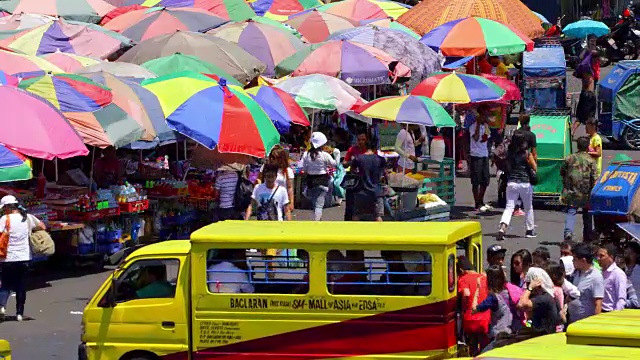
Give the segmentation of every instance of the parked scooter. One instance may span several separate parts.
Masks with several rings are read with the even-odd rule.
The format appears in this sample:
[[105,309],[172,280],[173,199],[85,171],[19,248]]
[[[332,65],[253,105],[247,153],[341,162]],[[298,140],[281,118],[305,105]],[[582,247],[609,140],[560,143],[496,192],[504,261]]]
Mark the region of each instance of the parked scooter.
[[622,60],[636,60],[640,54],[640,32],[637,21],[634,13],[635,5],[630,4],[620,17],[620,21],[616,25],[612,27],[610,33],[599,38],[596,45],[601,49],[600,57],[601,61],[601,66],[607,66],[612,63]]

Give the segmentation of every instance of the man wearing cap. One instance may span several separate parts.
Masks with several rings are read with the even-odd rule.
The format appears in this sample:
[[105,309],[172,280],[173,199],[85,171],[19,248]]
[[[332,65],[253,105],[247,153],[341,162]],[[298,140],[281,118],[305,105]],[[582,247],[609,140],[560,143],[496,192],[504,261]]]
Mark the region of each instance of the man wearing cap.
[[583,243],[578,243],[573,249],[573,259],[575,270],[573,284],[576,285],[581,295],[576,299],[570,302],[568,306],[569,324],[591,316],[601,313],[602,309],[602,301],[604,297],[604,281],[601,273],[593,267],[594,254],[591,247],[587,244]]
[[489,266],[496,265],[500,266],[504,271],[508,279],[507,269],[504,264],[505,255],[507,250],[499,245],[491,245],[487,250],[487,260]]

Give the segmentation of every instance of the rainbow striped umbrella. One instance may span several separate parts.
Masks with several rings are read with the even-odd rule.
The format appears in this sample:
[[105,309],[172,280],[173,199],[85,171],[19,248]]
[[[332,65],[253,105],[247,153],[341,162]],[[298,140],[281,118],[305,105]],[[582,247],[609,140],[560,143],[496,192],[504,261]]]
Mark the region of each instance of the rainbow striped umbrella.
[[71,23],[62,19],[59,19],[31,29],[24,30],[0,41],[0,45],[12,48],[29,55],[40,55],[58,52],[69,53],[77,55],[105,59],[124,48],[134,46],[131,41],[114,32],[103,29],[96,29],[94,24]]
[[31,160],[27,157],[0,144],[0,182],[5,182],[27,180],[32,179],[32,169]]
[[208,11],[226,20],[241,21],[252,17],[256,15],[251,6],[244,1],[232,0],[125,0],[123,4],[130,5],[136,4],[148,7],[183,8],[196,8]]
[[64,53],[57,51],[57,52],[41,55],[40,57],[48,61],[57,66],[67,73],[72,73],[80,69],[93,65],[98,64],[102,62],[101,60],[95,58],[77,55],[68,53]]
[[359,86],[385,84],[391,83],[389,66],[392,62],[398,62],[391,76],[406,77],[411,76],[411,70],[387,53],[377,48],[354,42],[343,40],[333,40],[326,42],[312,45],[298,52],[277,65],[276,72],[279,76],[287,75],[298,76],[314,74],[323,74],[340,78],[353,86]]
[[314,10],[294,15],[288,19],[285,23],[296,29],[304,38],[307,42],[316,43],[326,41],[328,36],[338,31],[354,28],[358,25],[356,22],[332,14],[320,12],[314,9]]
[[35,56],[31,56],[3,50],[0,49],[0,70],[12,75],[33,73],[52,72],[64,72],[63,70],[46,60]]
[[137,42],[161,35],[167,34],[171,34],[177,31],[198,31],[215,27],[228,21],[205,10],[194,8],[176,8],[170,9],[157,7],[155,8],[136,10],[123,14],[113,19],[104,25],[105,28],[119,33]]
[[103,0],[66,0],[62,1],[24,0],[5,0],[0,2],[0,10],[4,10],[14,14],[26,13],[29,14],[42,14],[59,17],[67,19],[94,23],[98,23],[102,17],[116,7]]
[[22,80],[19,85],[20,88],[37,95],[45,99],[54,105],[58,109],[63,112],[92,112],[100,109],[108,105],[112,102],[113,98],[111,91],[107,88],[87,78],[78,75],[68,74],[62,74],[52,75],[48,74],[43,76],[30,78]]
[[533,41],[516,29],[493,20],[476,17],[469,17],[448,22],[435,28],[423,36],[420,41],[435,50],[440,51],[446,56],[453,56],[462,57],[483,55],[487,52],[491,55],[502,55],[518,53],[533,50]]
[[396,19],[410,9],[410,6],[392,1],[382,0],[346,0],[331,3],[318,7],[318,11],[324,12],[343,17],[357,21],[361,21],[371,19],[378,19],[391,18]]
[[356,109],[355,112],[364,116],[402,123],[441,127],[455,127],[456,123],[444,108],[434,100],[424,96],[407,95],[405,96],[393,96],[380,98],[370,102]]
[[258,157],[265,157],[280,140],[279,133],[265,112],[243,89],[232,85],[226,85],[226,80],[217,81],[204,75],[192,72],[181,72],[143,81],[142,86],[154,93],[158,98],[169,127],[211,149],[215,148],[224,153],[238,153]]
[[251,20],[240,22],[230,23],[211,30],[207,33],[236,44],[262,62],[267,66],[264,72],[265,76],[275,76],[275,66],[280,62],[286,58],[307,47],[301,40],[290,32],[281,28],[258,22]]
[[18,84],[20,80],[17,78],[10,75],[9,75],[3,71],[0,71],[0,86],[4,85],[5,86],[18,86]]
[[257,0],[250,4],[257,15],[280,21],[285,21],[292,15],[299,13],[305,10],[314,8],[322,5],[323,3],[318,0]]
[[262,108],[267,114],[277,129],[280,134],[288,133],[291,124],[295,124],[303,126],[310,126],[307,114],[291,95],[280,89],[269,86],[257,86],[246,90],[252,97]]
[[209,74],[216,75],[226,79],[229,85],[244,86],[241,83],[216,65],[208,63],[194,56],[185,55],[180,53],[177,53],[172,55],[151,60],[142,64],[143,67],[152,72],[158,76],[162,76],[177,72],[190,71],[198,73]]
[[342,114],[352,109],[355,104],[363,101],[359,92],[344,81],[330,76],[319,74],[314,74],[303,76],[290,78],[276,83],[273,86],[282,90],[293,96],[295,100],[301,107],[326,110],[335,110]]
[[385,28],[399,31],[403,32],[418,40],[422,37],[409,28],[401,24],[392,18],[386,18],[384,19],[380,19],[366,20],[359,22],[363,25],[373,26],[381,28]]
[[500,100],[505,93],[505,90],[486,78],[480,76],[464,74],[460,74],[455,72],[441,72],[436,73],[424,80],[411,91],[411,95],[425,96],[441,103],[467,103]]

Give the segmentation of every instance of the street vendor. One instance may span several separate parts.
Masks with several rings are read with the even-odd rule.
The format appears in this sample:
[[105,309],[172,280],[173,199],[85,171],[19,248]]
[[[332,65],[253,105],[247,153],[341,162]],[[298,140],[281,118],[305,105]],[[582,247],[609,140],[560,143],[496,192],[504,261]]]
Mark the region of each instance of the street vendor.
[[410,124],[400,130],[396,138],[395,145],[395,150],[400,156],[398,163],[398,172],[409,173],[414,170],[415,164],[418,160],[416,156],[416,148],[422,145],[425,141],[425,137],[422,133],[418,138],[414,133],[419,132],[419,125]]
[[[350,147],[347,151],[343,161],[342,160],[342,165],[346,168],[350,167],[351,163],[354,158],[367,152],[367,145],[369,141],[368,137],[366,132],[362,132],[357,135],[357,141],[356,145]],[[346,189],[345,194],[345,208],[344,221],[351,221],[353,218],[353,211],[354,193],[351,189]]]
[[107,188],[112,185],[116,185],[122,178],[123,173],[114,147],[109,147],[103,150],[102,157],[96,160],[94,164],[94,176],[96,183],[99,188]]

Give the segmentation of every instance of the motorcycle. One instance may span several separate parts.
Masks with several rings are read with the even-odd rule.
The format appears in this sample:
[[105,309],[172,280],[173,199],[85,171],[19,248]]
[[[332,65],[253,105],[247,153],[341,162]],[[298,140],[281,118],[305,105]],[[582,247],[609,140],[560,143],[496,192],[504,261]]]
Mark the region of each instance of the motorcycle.
[[635,18],[634,13],[635,5],[630,4],[620,17],[620,21],[616,25],[611,28],[611,32],[599,38],[596,43],[600,54],[600,60],[601,66],[607,66],[613,62],[624,60],[636,60],[640,54],[640,30],[637,29],[638,23]]

